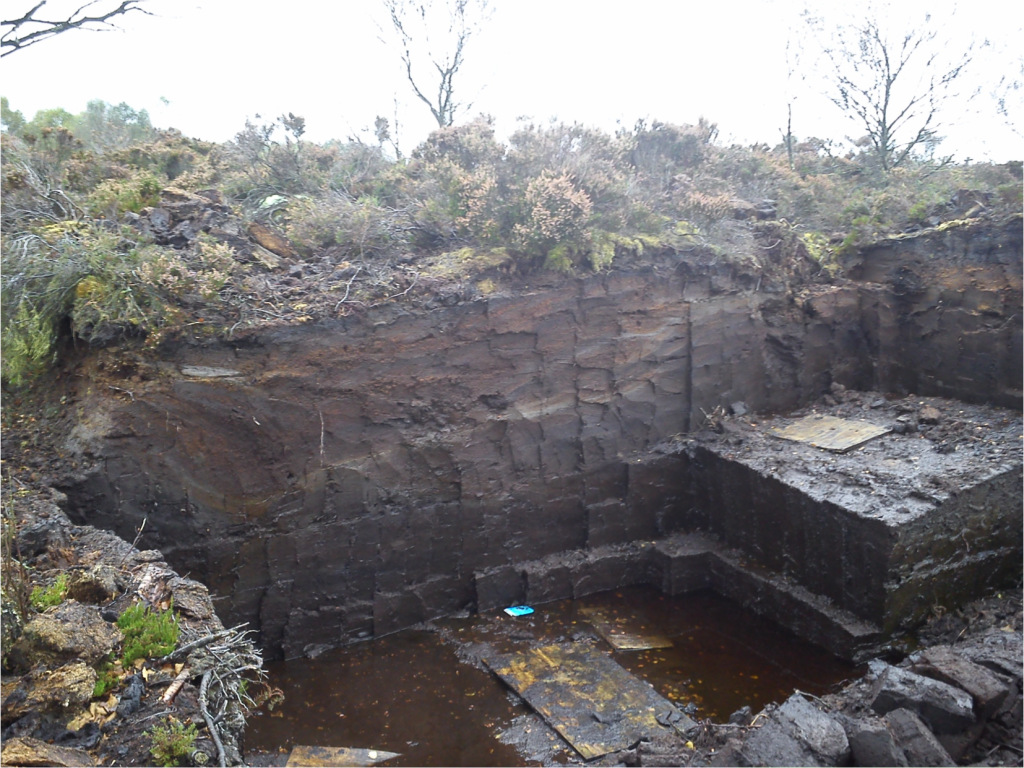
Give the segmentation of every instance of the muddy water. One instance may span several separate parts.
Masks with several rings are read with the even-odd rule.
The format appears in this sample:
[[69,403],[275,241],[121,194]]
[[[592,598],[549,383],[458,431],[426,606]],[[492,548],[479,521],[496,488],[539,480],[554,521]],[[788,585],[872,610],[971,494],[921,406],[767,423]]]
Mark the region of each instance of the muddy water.
[[[696,705],[695,719],[726,720],[732,712],[747,704],[755,711],[772,701],[782,701],[796,688],[815,695],[856,674],[854,668],[711,592],[670,598],[651,588],[629,588],[572,601],[560,601],[536,607],[534,615],[513,619],[499,612],[434,622],[439,631],[409,630],[363,644],[329,652],[313,660],[302,659],[268,664],[272,683],[284,690],[286,701],[278,710],[251,718],[245,747],[285,755],[295,744],[380,749],[402,754],[387,765],[527,765],[539,734],[523,736],[528,709],[492,675],[457,658],[459,644],[484,643],[503,653],[543,642],[595,639],[596,646],[605,649],[624,667],[653,685],[658,692],[682,706]],[[670,649],[616,652],[601,639],[579,609],[600,606],[610,615],[639,615],[674,642]],[[553,742],[549,757],[559,759],[558,737],[549,732],[542,737]],[[534,741],[523,753],[509,743]],[[569,759],[571,750],[565,749],[560,759]]]

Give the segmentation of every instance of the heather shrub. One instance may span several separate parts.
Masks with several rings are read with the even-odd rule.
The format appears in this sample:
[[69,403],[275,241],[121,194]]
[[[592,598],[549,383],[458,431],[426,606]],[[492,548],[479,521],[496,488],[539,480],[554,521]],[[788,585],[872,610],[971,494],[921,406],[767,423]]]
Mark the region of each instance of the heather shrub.
[[187,727],[180,721],[170,716],[165,722],[154,725],[145,733],[151,740],[150,753],[156,765],[170,768],[181,765],[182,761],[187,761],[192,753],[197,735],[197,726],[191,722]]
[[450,126],[433,131],[430,135],[413,153],[412,157],[426,170],[443,160],[463,170],[470,171],[482,166],[498,166],[505,155],[505,148],[495,140],[493,125],[493,119],[487,116],[480,116],[469,123],[459,126]]
[[527,185],[523,201],[524,215],[521,221],[517,222],[512,231],[513,241],[516,246],[529,254],[540,255],[559,248],[557,255],[548,257],[554,268],[564,269],[569,258],[567,251],[570,246],[581,244],[588,239],[588,224],[592,208],[591,200],[587,194],[575,186],[567,174],[557,175],[553,172],[545,171]]
[[144,285],[155,287],[166,297],[182,300],[192,294],[208,301],[215,300],[237,266],[230,246],[201,237],[196,242],[191,250],[175,250],[153,245],[143,246],[139,253],[138,275]]
[[403,166],[388,159],[380,146],[371,146],[358,141],[351,140],[347,142],[331,141],[324,148],[332,154],[333,162],[328,174],[329,188],[351,198],[374,197],[391,206],[398,206],[407,180]]
[[[563,177],[589,200],[594,225],[611,230],[622,227],[629,175],[625,160],[626,145],[616,137],[579,125],[555,124],[543,128],[531,124],[519,129],[510,137],[505,186],[513,197],[528,195],[532,181],[544,177]],[[525,200],[525,205],[518,210],[528,216],[534,206]]]
[[176,305],[192,297],[198,300],[215,300],[236,264],[227,246],[200,240],[192,251],[179,251],[141,242],[133,231],[112,229],[90,222],[59,222],[3,239],[2,264],[2,299],[3,377],[15,385],[22,384],[45,368],[50,361],[58,333],[65,321],[73,335],[94,344],[103,344],[119,336],[143,333],[174,321],[181,314]]
[[336,156],[332,148],[319,146],[302,138],[305,132],[305,120],[290,113],[270,122],[256,124],[247,119],[244,127],[225,148],[225,191],[232,197],[260,200],[272,194],[290,194],[315,193],[328,188]]
[[98,184],[87,197],[85,203],[88,212],[95,216],[105,216],[115,219],[126,211],[137,212],[145,207],[160,205],[160,191],[163,186],[162,181],[146,171],[138,171],[123,179],[108,179]]
[[632,135],[626,134],[631,144],[628,154],[628,161],[642,182],[659,191],[665,191],[670,188],[672,179],[679,173],[692,172],[702,165],[717,134],[717,127],[702,118],[697,126],[686,125],[682,126],[654,121],[648,126],[645,120],[638,121]]
[[682,195],[678,205],[679,213],[686,219],[692,221],[705,230],[709,229],[714,225],[729,215],[732,204],[731,196],[723,194],[708,194],[694,190]]
[[303,254],[310,255],[322,249],[329,249],[337,260],[362,260],[386,255],[408,245],[410,227],[409,217],[402,211],[381,206],[376,198],[370,197],[354,200],[341,193],[332,193],[320,198],[305,197],[294,199],[288,203],[285,228],[287,235]]
[[151,140],[140,142],[106,153],[103,157],[110,163],[141,171],[147,171],[155,177],[174,183],[177,188],[192,191],[209,187],[219,178],[219,172],[222,168],[224,152],[214,143],[184,137],[180,132],[171,129],[161,131]]

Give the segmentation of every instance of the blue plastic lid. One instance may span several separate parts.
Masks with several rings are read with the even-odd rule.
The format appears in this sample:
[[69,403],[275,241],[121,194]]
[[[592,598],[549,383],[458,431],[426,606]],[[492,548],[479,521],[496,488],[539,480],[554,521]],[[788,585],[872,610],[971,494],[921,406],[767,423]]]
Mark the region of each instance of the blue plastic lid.
[[531,614],[535,611],[533,608],[526,606],[513,606],[503,610],[508,615],[516,617]]

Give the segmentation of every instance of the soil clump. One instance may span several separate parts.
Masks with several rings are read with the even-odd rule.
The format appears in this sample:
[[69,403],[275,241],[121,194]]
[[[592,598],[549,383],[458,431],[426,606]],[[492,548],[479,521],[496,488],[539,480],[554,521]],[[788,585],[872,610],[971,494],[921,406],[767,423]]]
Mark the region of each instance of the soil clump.
[[[154,764],[155,732],[178,725],[195,733],[180,756],[192,764],[241,763],[238,744],[245,726],[243,703],[255,704],[251,697],[229,696],[230,685],[217,686],[205,696],[207,705],[221,715],[212,736],[201,706],[200,677],[212,669],[230,683],[215,654],[256,661],[260,656],[239,631],[227,631],[216,615],[209,593],[201,583],[178,576],[155,550],[140,550],[104,530],[72,524],[60,507],[67,500],[58,490],[24,487],[10,494],[4,525],[11,552],[5,553],[2,709],[3,765],[107,765]],[[118,656],[125,639],[118,620],[130,606],[141,603],[156,613],[173,609],[178,627],[177,651],[163,658],[142,656],[124,669]],[[37,614],[29,595],[48,586],[59,603]],[[210,637],[227,646],[231,637],[237,638],[230,652],[209,642]],[[172,686],[179,689],[174,697],[166,695]],[[19,601],[27,608],[23,621]],[[258,666],[251,674],[258,681]]]

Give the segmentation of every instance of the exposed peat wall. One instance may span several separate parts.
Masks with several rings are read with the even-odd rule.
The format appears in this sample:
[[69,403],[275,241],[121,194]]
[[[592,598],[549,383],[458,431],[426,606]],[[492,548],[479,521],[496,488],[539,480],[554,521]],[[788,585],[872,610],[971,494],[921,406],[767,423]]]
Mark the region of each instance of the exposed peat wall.
[[[474,603],[474,572],[563,552],[659,537],[703,523],[715,511],[695,508],[682,459],[651,450],[667,438],[699,427],[712,409],[742,400],[753,411],[785,412],[818,398],[834,381],[861,390],[929,392],[1021,408],[1021,243],[1019,219],[1000,228],[978,223],[869,251],[850,269],[853,280],[767,291],[732,278],[728,270],[652,269],[568,279],[434,309],[386,307],[338,320],[240,333],[234,340],[181,346],[136,369],[131,398],[83,386],[69,446],[90,467],[63,482],[75,518],[131,536],[146,517],[146,546],[159,548],[177,569],[209,584],[226,624],[248,621],[261,629],[266,649],[296,655],[306,644],[333,644],[394,630]],[[904,292],[900,269],[914,271],[923,285]],[[968,291],[961,278],[966,265],[980,287]]]
[[920,235],[884,240],[857,253],[844,264],[847,275],[861,287],[864,329],[873,338],[876,390],[943,397],[1020,409],[1022,394],[1022,270],[1021,257],[1022,217],[1016,214],[999,223],[952,222]]

